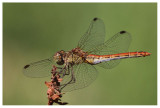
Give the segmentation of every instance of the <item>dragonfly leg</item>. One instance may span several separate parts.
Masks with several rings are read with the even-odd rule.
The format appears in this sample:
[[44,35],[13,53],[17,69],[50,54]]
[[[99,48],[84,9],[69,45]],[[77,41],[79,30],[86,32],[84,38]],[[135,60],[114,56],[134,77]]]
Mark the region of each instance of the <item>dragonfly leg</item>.
[[[66,65],[64,68],[63,78],[65,75],[69,75],[70,73],[70,69],[69,65]],[[68,74],[67,72],[68,69]]]
[[[71,73],[72,73],[70,81],[69,81],[65,84],[63,86],[61,89],[61,90],[66,86],[69,84],[71,84],[75,83],[76,80],[74,74],[72,66],[68,69],[71,69]],[[70,71],[69,72],[70,74]]]
[[[57,68],[60,69],[59,74],[61,74],[61,78],[62,78],[66,75],[69,75],[70,73],[70,69],[68,65],[65,65],[63,68],[59,67]],[[68,73],[67,71],[68,69]]]
[[[71,78],[69,82],[68,83],[70,84],[75,82],[75,78],[73,70],[73,67],[68,65],[67,67],[68,71],[69,72],[64,74],[66,75],[70,75],[71,72]],[[73,82],[72,83],[72,81],[73,81]]]
[[75,77],[73,70],[73,67],[71,66],[72,78],[70,79],[74,81],[73,82],[74,84],[76,80]]
[[70,73],[70,69],[69,65],[67,66],[68,74],[66,71],[65,75],[69,75]]
[[67,65],[65,65],[63,74],[63,78],[66,74],[67,68]]
[[58,68],[60,69],[59,74],[62,74],[65,69],[66,68]]

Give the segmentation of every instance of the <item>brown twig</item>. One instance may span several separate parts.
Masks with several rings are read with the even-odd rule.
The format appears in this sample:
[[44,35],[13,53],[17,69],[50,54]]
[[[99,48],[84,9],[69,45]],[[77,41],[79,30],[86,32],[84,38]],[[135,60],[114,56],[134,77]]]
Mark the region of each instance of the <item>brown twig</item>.
[[62,95],[60,88],[60,82],[62,81],[62,77],[61,79],[60,76],[58,72],[57,71],[56,65],[55,67],[54,65],[51,73],[52,73],[51,81],[50,82],[46,82],[45,80],[45,83],[48,88],[47,92],[48,98],[48,105],[53,105],[53,103],[56,103],[60,105],[65,105],[69,103],[63,102],[59,102],[61,101],[60,97],[61,99]]

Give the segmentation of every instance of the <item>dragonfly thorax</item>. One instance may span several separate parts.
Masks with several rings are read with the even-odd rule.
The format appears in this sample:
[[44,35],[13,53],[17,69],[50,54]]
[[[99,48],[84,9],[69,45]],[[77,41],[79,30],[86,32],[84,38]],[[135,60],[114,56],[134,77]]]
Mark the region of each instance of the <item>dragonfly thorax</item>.
[[80,64],[85,62],[85,59],[88,54],[88,53],[83,51],[79,48],[77,48],[79,47],[75,48],[68,52],[66,52],[64,59],[65,63],[68,63],[72,65],[76,64]]
[[79,48],[75,48],[70,51],[65,52],[65,51],[62,50],[56,53],[53,58],[54,58],[54,60],[58,65],[69,64],[73,65],[76,64],[80,64],[86,61],[85,60],[85,59],[88,54],[85,52],[84,52]]

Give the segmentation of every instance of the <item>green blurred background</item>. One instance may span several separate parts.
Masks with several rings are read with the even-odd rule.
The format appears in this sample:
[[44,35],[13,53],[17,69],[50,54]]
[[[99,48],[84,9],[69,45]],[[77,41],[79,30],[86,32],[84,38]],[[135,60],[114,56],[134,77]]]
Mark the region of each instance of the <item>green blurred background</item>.
[[57,51],[62,50],[68,51],[75,47],[76,47],[78,41],[88,28],[91,21],[94,17],[98,17],[102,19],[106,26],[106,40],[121,30],[126,30],[132,34],[132,42],[129,51],[147,51],[151,53],[151,56],[143,58],[127,59],[123,60],[118,66],[110,70],[106,70],[98,67],[99,75],[96,81],[92,83],[89,87],[66,93],[61,100],[67,102],[71,105],[157,105],[157,3],[35,3],[3,3],[3,105],[47,105],[47,96],[46,94],[47,88],[44,83],[46,81],[50,81],[50,77],[42,78],[29,78],[23,75],[22,69],[26,64],[50,57]]

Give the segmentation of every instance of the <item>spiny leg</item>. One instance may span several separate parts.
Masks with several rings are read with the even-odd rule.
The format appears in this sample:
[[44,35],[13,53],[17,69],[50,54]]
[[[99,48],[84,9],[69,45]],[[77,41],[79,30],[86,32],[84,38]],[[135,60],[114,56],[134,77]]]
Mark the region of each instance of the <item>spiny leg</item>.
[[70,75],[70,69],[69,65],[66,65],[66,69],[64,73],[66,75]]
[[73,70],[73,67],[71,66],[72,77],[71,80],[75,81],[73,82],[74,84],[76,80],[75,77]]
[[[71,84],[75,83],[76,80],[74,74],[72,65],[71,67],[68,68],[71,69],[71,73],[72,73],[70,81],[63,85],[63,88],[62,86],[61,90],[66,86],[69,84]],[[72,83],[72,81],[73,81],[73,82]]]
[[63,68],[59,67],[57,68],[60,69],[59,74],[63,74],[63,76],[66,75],[66,64]]

